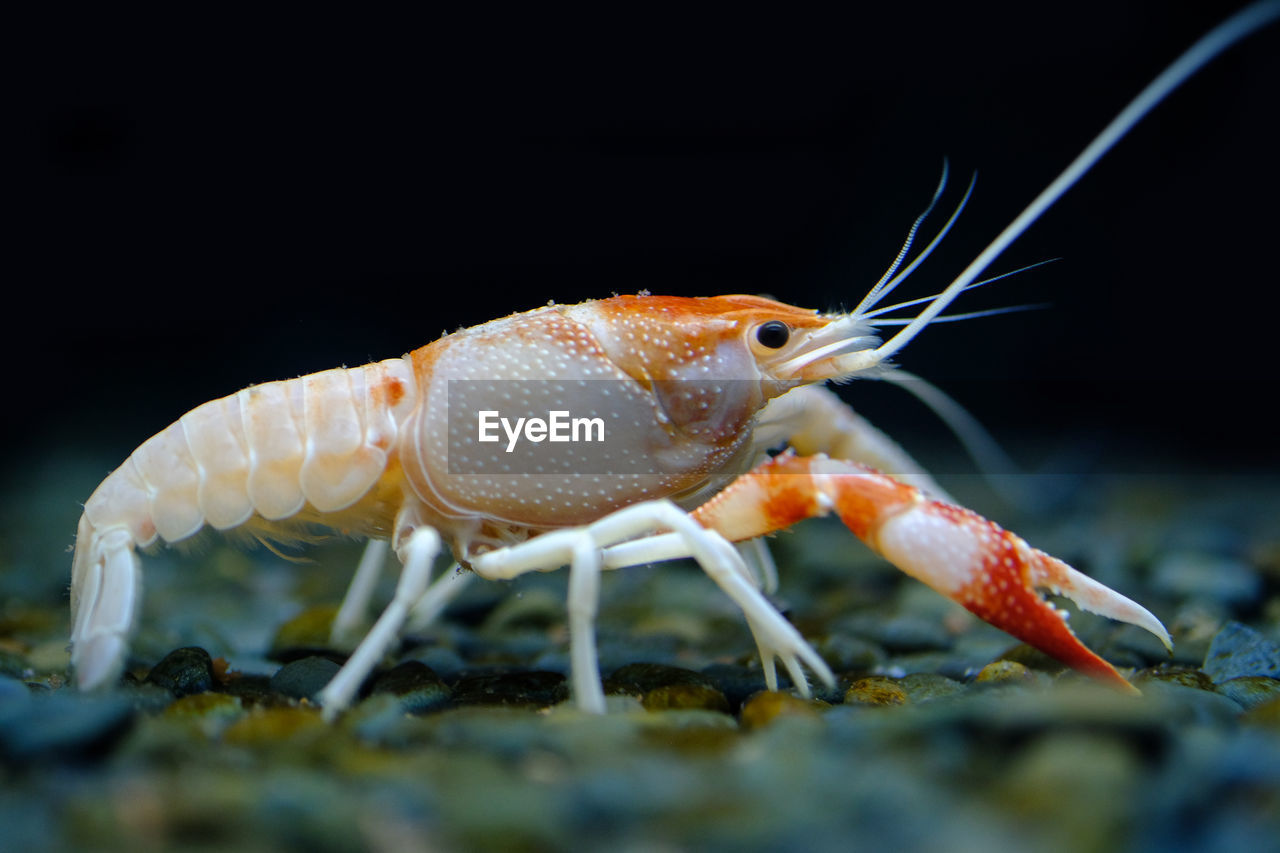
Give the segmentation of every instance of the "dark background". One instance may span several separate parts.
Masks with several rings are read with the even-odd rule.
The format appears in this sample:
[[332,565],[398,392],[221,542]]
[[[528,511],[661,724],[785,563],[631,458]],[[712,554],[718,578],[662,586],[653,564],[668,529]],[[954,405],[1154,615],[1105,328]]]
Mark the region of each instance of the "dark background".
[[[639,10],[599,16],[490,13],[481,18],[75,19],[33,29],[20,65],[19,143],[7,306],[5,472],[16,492],[53,457],[101,455],[105,469],[192,406],[252,383],[398,355],[453,329],[542,305],[647,289],[668,294],[766,293],[813,308],[853,307],[891,259],[949,156],[954,175],[948,206],[977,168],[978,191],[951,238],[902,291],[904,297],[940,290],[1159,70],[1239,3],[900,4],[852,16],[726,10],[721,17]],[[897,361],[949,390],[1011,448],[1090,445],[1106,465],[1245,472],[1274,470],[1276,234],[1280,26],[1224,55],[1172,97],[994,266],[998,272],[1051,257],[1064,260],[963,298],[955,310],[1043,302],[1049,309],[930,328]],[[948,441],[935,418],[902,391],[862,382],[850,389],[861,407],[908,442]]]

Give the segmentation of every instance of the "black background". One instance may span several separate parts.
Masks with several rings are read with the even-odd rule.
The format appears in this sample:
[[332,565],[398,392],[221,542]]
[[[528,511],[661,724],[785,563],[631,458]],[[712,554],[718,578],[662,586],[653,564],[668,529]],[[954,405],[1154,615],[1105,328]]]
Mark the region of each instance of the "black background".
[[[1073,3],[900,5],[855,13],[612,11],[608,14],[487,11],[474,17],[137,18],[72,19],[33,29],[20,63],[17,171],[5,342],[7,477],[37,476],[44,459],[87,453],[116,461],[189,408],[252,383],[399,355],[452,330],[537,306],[645,289],[668,294],[766,293],[812,308],[852,307],[887,264],[932,191],[945,155],[953,165],[952,203],[972,170],[980,171],[976,195],[949,241],[903,289],[904,297],[940,290],[1161,68],[1240,3]],[[1279,26],[1226,54],[1174,95],[996,264],[997,272],[1052,257],[1064,259],[966,297],[953,310],[1047,302],[1048,309],[931,328],[898,357],[898,363],[951,391],[1009,446],[1094,441],[1114,461],[1140,449],[1153,465],[1235,471],[1274,470],[1276,264]],[[947,434],[921,406],[898,390],[857,383],[852,399],[901,437],[927,442]]]

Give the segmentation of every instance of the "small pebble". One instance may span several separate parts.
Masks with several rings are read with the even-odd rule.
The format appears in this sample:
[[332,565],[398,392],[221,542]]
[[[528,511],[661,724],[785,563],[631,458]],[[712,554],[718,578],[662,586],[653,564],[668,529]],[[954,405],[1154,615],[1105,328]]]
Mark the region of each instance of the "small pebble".
[[703,668],[700,674],[707,678],[711,685],[723,693],[731,708],[740,708],[747,698],[767,689],[763,673],[759,668],[735,664],[716,663]]
[[171,652],[155,665],[145,679],[145,683],[160,687],[168,691],[178,698],[211,690],[215,683],[212,660],[207,651],[199,647],[186,647],[177,649]]
[[716,686],[708,676],[702,673],[674,666],[654,663],[632,663],[615,670],[604,682],[605,693],[620,693],[640,697],[658,688],[679,685],[689,685],[717,690]]
[[1144,670],[1136,675],[1134,679],[1135,685],[1141,687],[1143,683],[1154,681],[1176,684],[1201,690],[1214,691],[1213,679],[1198,669],[1190,667],[1164,666]]
[[414,650],[402,660],[409,660],[421,662],[430,668],[440,677],[448,681],[455,681],[464,676],[468,667],[465,661],[454,649],[443,646],[425,646]]
[[1003,684],[1016,683],[1032,684],[1036,682],[1036,673],[1025,665],[1016,661],[1008,660],[997,660],[983,667],[973,680],[978,683],[999,683]]
[[223,740],[228,743],[247,745],[261,744],[268,745],[291,740],[323,736],[330,728],[322,719],[317,708],[286,707],[257,708],[229,725],[223,732]]
[[360,703],[342,717],[341,725],[355,734],[361,741],[386,747],[401,748],[408,746],[421,737],[422,719],[409,713],[398,697],[390,693],[376,693]]
[[794,717],[819,718],[823,706],[812,700],[807,700],[782,692],[764,691],[749,698],[743,705],[740,716],[742,726],[747,730],[761,728],[770,724],[780,717]]
[[1216,686],[1218,692],[1234,700],[1247,710],[1280,697],[1280,679],[1261,676],[1243,676],[1222,682]]
[[1231,698],[1209,690],[1204,690],[1174,682],[1149,680],[1142,683],[1141,689],[1147,702],[1160,709],[1161,717],[1168,724],[1184,725],[1190,723],[1199,725],[1228,726],[1233,725],[1242,712],[1242,706]]
[[212,714],[225,715],[238,715],[243,709],[243,705],[239,697],[218,693],[203,693],[183,697],[174,701],[165,709],[164,714],[169,717],[204,716]]
[[119,691],[119,695],[130,700],[135,709],[140,712],[150,714],[161,713],[175,701],[175,694],[168,689],[152,683],[135,681],[127,676]]
[[910,673],[897,680],[896,684],[906,692],[909,703],[923,703],[950,696],[962,694],[967,687],[961,682],[936,673],[921,672]]
[[326,657],[312,656],[294,661],[285,665],[271,677],[270,686],[273,691],[291,698],[315,700],[320,691],[330,682],[340,669],[339,665]]
[[1240,623],[1232,621],[1227,623],[1213,638],[1202,669],[1216,683],[1243,676],[1255,676],[1280,677],[1280,645],[1259,632]]
[[418,661],[407,661],[376,677],[370,695],[387,694],[397,697],[404,712],[418,714],[448,706],[453,692],[430,667]]
[[547,707],[558,704],[568,698],[569,692],[563,675],[559,673],[540,671],[477,675],[464,678],[454,686],[453,700],[456,705],[493,705]]
[[[642,715],[639,725],[641,730],[648,733],[662,732],[664,745],[680,745],[687,748],[705,747],[720,748],[733,742],[732,738],[739,731],[739,724],[731,715],[700,709],[675,709],[664,713]],[[687,732],[689,737],[680,741],[672,741],[669,736],[675,732]]]
[[265,706],[281,704],[287,704],[287,700],[273,691],[270,677],[263,675],[252,675],[238,674],[222,685],[221,692],[238,697],[246,707],[251,706]]
[[1062,672],[1064,668],[1063,664],[1045,653],[1027,644],[1023,643],[1013,646],[999,656],[998,660],[1017,662],[1033,670],[1055,674]]
[[655,688],[643,694],[640,700],[645,709],[652,711],[700,709],[730,713],[730,708],[726,697],[716,688],[699,684],[673,684]]
[[882,663],[886,657],[885,650],[875,643],[863,638],[847,633],[837,633],[824,636],[814,642],[815,650],[835,671],[870,670]]
[[238,697],[220,693],[207,692],[183,697],[171,703],[163,712],[164,717],[189,723],[206,737],[216,737],[245,712],[243,704]]
[[907,692],[896,680],[883,676],[872,676],[855,680],[846,690],[844,700],[847,705],[890,706],[906,704],[909,700]]

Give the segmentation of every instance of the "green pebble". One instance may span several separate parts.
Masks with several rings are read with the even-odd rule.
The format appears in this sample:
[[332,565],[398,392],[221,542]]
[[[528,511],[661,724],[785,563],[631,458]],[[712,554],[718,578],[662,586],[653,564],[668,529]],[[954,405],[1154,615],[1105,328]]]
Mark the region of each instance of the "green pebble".
[[1243,676],[1222,682],[1216,686],[1217,692],[1234,700],[1247,710],[1254,708],[1280,697],[1280,679],[1263,676]]
[[729,703],[723,693],[713,687],[697,684],[673,684],[656,688],[645,693],[641,698],[641,702],[645,709],[653,711],[700,709],[730,713]]
[[1026,681],[1031,679],[1031,670],[1026,666],[1016,661],[1006,660],[997,660],[987,665],[980,670],[974,680],[980,682]]
[[605,693],[630,695],[641,697],[658,688],[683,685],[717,689],[712,680],[702,673],[678,667],[655,663],[633,663],[622,667],[613,672],[604,682]]
[[1190,667],[1168,666],[1162,666],[1144,670],[1136,675],[1134,680],[1140,689],[1143,683],[1155,681],[1165,683],[1176,684],[1201,690],[1213,691],[1215,687],[1213,681],[1208,675],[1196,668]]
[[844,700],[848,705],[889,706],[906,704],[909,700],[908,692],[895,680],[884,676],[872,676],[855,680],[846,690]]
[[747,730],[762,728],[783,717],[796,717],[817,718],[825,704],[812,700],[808,700],[781,692],[765,691],[756,694],[748,699],[743,705],[740,716],[742,725]]

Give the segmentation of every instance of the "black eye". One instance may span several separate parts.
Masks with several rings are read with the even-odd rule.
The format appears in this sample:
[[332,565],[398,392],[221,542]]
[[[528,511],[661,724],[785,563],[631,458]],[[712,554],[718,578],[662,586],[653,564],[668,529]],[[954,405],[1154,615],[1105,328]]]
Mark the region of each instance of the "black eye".
[[771,349],[780,349],[789,341],[790,329],[785,323],[776,320],[767,322],[757,329],[756,336],[759,343],[764,346]]

